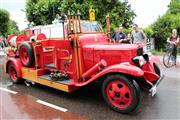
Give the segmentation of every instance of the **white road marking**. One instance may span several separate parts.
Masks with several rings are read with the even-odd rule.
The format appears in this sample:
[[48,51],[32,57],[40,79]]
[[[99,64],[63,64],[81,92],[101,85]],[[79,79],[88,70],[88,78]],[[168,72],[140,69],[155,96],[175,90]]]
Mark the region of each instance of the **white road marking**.
[[1,88],[0,86],[0,90],[14,94],[17,94],[19,92],[13,91],[5,88]]
[[61,111],[65,112],[69,111],[67,109],[57,106],[47,102],[41,100],[37,100],[36,102],[47,106]]

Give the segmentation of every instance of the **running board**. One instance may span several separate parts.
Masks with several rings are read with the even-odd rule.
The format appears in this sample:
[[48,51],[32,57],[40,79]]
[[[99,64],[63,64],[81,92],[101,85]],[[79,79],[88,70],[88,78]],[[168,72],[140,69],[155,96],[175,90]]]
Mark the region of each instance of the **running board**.
[[51,80],[51,77],[50,79],[49,74],[46,74],[38,77],[45,80],[47,80],[55,82],[66,85],[68,85],[73,82],[71,79],[69,79],[61,81],[59,80],[55,81]]

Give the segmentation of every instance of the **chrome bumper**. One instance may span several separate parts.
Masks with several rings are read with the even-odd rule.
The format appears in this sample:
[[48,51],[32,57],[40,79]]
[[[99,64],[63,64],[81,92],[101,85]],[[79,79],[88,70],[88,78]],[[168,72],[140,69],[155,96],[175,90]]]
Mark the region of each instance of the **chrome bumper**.
[[160,83],[164,78],[166,76],[162,75],[156,83],[151,87],[149,91],[149,95],[154,96],[156,94],[157,90],[157,88]]

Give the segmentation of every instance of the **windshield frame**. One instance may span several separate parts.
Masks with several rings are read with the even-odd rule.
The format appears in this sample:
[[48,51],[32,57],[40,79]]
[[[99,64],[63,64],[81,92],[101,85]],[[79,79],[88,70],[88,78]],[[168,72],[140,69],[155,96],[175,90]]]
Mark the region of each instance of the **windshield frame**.
[[[100,23],[101,22],[95,21],[81,20],[81,33],[104,33],[102,26]],[[96,28],[93,28],[94,27]]]

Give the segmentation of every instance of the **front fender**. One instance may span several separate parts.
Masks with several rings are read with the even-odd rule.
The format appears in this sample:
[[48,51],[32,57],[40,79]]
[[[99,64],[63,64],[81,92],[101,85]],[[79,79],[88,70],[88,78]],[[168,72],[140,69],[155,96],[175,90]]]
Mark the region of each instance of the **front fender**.
[[129,63],[123,63],[119,64],[113,65],[109,67],[108,67],[99,73],[98,76],[101,76],[108,73],[117,72],[131,75],[139,77],[139,76],[143,76],[144,74],[144,73],[139,67],[132,65]]
[[14,65],[17,72],[18,77],[22,77],[22,74],[21,70],[22,64],[20,60],[20,58],[15,58],[11,57],[7,59],[4,65],[4,69],[5,73],[8,73],[8,65],[12,62]]
[[90,79],[87,81],[83,83],[74,84],[76,85],[74,86],[78,86],[78,87],[86,85],[90,83],[100,77],[109,73],[119,73],[128,74],[134,76],[139,77],[144,75],[144,71],[143,71],[139,68],[136,66],[132,65],[129,63],[120,63],[122,64],[118,64],[110,66],[104,69],[100,72],[95,75]]

